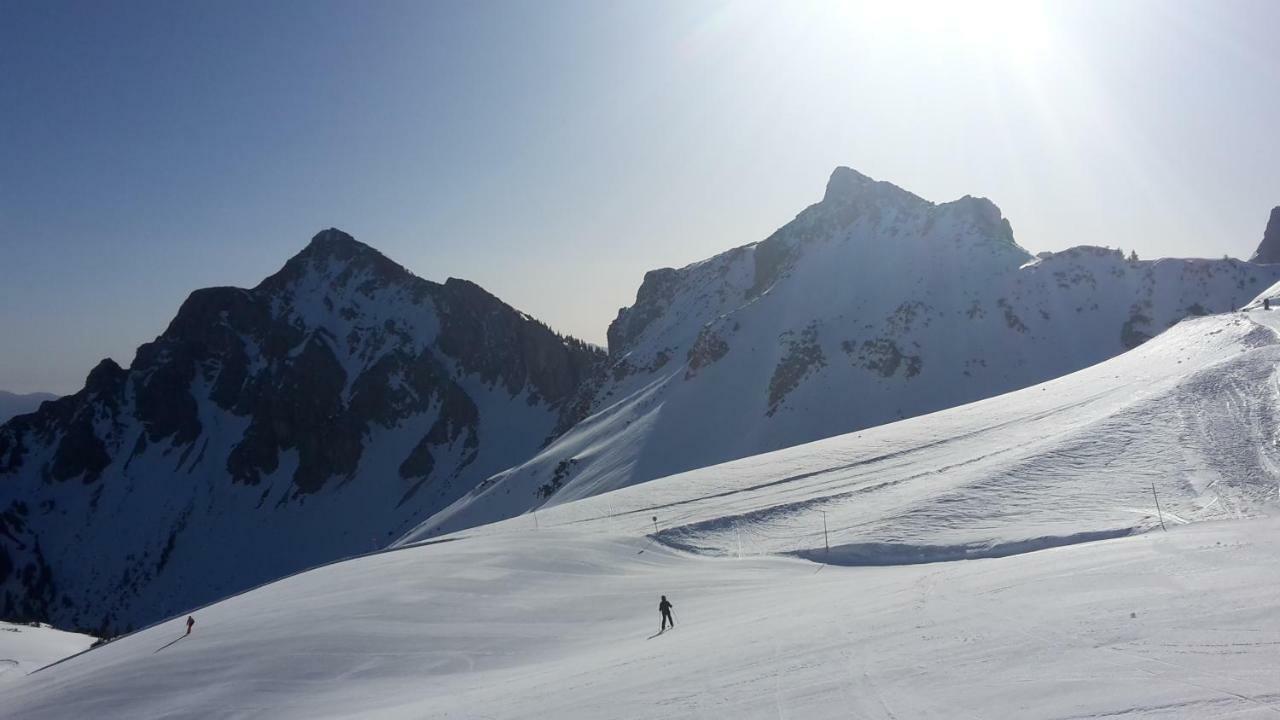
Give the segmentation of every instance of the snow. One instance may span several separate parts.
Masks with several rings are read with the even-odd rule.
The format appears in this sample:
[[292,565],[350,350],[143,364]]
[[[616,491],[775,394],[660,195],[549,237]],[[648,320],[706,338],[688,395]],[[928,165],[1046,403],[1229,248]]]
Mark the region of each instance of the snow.
[[[743,460],[663,478],[439,538],[408,537],[400,547],[304,572],[197,610],[195,634],[183,638],[184,614],[22,679],[0,694],[0,716],[31,718],[243,717],[298,718],[870,718],[1267,717],[1280,711],[1280,628],[1273,601],[1280,578],[1280,517],[1275,517],[1278,320],[1269,312],[1187,320],[1133,352],[1067,377],[974,404]],[[675,603],[676,630],[656,636],[660,593]],[[1169,530],[1161,533],[1151,490],[1154,482]]]
[[[343,398],[349,399],[352,384],[384,355],[394,350],[417,355],[434,343],[439,334],[438,310],[431,298],[416,299],[412,288],[402,284],[380,287],[378,269],[369,265],[349,266],[337,258],[330,257],[312,263],[291,287],[287,303],[280,299],[274,300],[275,312],[287,316],[296,327],[309,330],[325,341],[348,378]],[[310,332],[294,352],[299,352],[311,338]],[[334,313],[332,307],[342,308],[342,312]]]
[[[1265,290],[1243,308],[1251,311],[1257,309],[1262,309],[1264,305],[1264,301],[1270,301],[1271,306],[1276,306],[1280,301],[1280,281]],[[1280,306],[1272,309],[1280,310]]]
[[88,649],[96,639],[87,635],[61,631],[45,625],[33,625],[17,624],[0,621],[0,685],[6,685],[38,669]]
[[[1274,620],[1274,589],[1280,580],[1280,524],[1267,520],[1179,527],[1171,531],[999,559],[928,565],[850,568],[774,558],[714,559],[691,557],[578,529],[555,529],[424,546],[343,563],[292,578],[198,612],[195,634],[183,639],[180,618],[36,674],[0,696],[0,711],[11,717],[56,718],[89,711],[97,718],[176,717],[368,718],[1020,717],[1261,717],[1280,709],[1280,625]],[[674,602],[678,628],[655,639],[659,592]]]
[[[431,518],[423,531],[450,532],[670,475],[954,407],[1047,381],[1103,361],[1160,334],[1186,316],[1235,310],[1280,277],[1280,266],[1205,259],[1128,260],[1117,249],[1083,246],[1035,259],[1014,243],[1011,230],[991,201],[971,197],[936,205],[893,186],[841,169],[834,174],[826,197],[763,242],[737,248],[678,270],[654,271],[611,330],[613,368],[592,395],[592,414],[532,457],[490,479]],[[719,347],[720,353],[698,353],[699,347]],[[762,281],[762,267],[777,270]]]

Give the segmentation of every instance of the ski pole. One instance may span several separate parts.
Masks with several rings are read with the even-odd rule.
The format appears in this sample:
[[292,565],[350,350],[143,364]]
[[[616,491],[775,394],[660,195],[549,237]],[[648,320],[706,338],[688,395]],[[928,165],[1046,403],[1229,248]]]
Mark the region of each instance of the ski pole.
[[1155,483],[1153,481],[1152,485],[1153,499],[1154,497],[1159,519],[1162,529],[1167,532],[1167,529],[1163,521],[1162,514],[1158,500],[1158,496],[1156,493]]

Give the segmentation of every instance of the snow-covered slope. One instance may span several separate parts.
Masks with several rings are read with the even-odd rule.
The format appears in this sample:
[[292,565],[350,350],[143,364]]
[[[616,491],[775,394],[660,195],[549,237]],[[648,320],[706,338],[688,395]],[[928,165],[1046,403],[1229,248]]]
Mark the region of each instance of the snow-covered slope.
[[[1037,386],[925,416],[673,476],[537,512],[543,525],[611,517],[657,518],[659,538],[676,547],[712,555],[783,553],[809,555],[824,547],[823,522],[827,523],[832,561],[897,562],[999,553],[1075,540],[1080,533],[1119,535],[1156,524],[1151,488],[1155,485],[1169,522],[1238,517],[1277,499],[1280,467],[1280,334],[1280,313],[1249,312],[1188,319],[1147,344],[1111,360]],[[419,528],[405,538],[408,543],[432,537],[429,528]],[[532,524],[527,516],[507,522]]]
[[0,427],[0,610],[7,619],[38,619],[109,635],[311,565],[382,547],[485,478],[528,457],[575,418],[570,401],[601,353],[552,331],[467,281],[427,282],[336,229],[317,234],[306,249],[254,289],[212,288],[193,292],[163,335],[141,348],[128,371],[106,359],[90,374],[85,389]]
[[[537,513],[306,572],[199,610],[195,634],[183,639],[180,617],[29,676],[0,695],[0,714],[39,719],[92,711],[95,717],[450,718],[646,718],[1263,717],[1280,710],[1280,626],[1274,618],[1274,589],[1280,581],[1280,524],[1264,516],[1277,496],[1278,313],[1247,313],[1188,320],[1135,351],[1067,377],[990,400],[547,508]],[[659,593],[675,603],[677,629],[656,638]],[[1158,526],[1153,483],[1171,531],[1123,536]],[[1191,521],[1246,517],[1252,520],[1183,524]],[[964,562],[909,564],[964,556]]]
[[96,638],[86,635],[62,631],[46,626],[38,626],[0,622],[0,684],[9,683],[34,671],[87,649],[95,642]]
[[15,416],[33,412],[44,402],[56,399],[58,396],[48,393],[39,393],[17,394],[4,391],[0,391],[0,425]]
[[831,176],[824,198],[767,239],[678,270],[659,270],[648,273],[632,307],[622,310],[609,331],[611,368],[584,400],[593,414],[532,459],[489,480],[427,523],[423,531],[447,532],[658,477],[964,404],[1063,375],[1132,349],[1184,317],[1236,309],[1280,278],[1280,268],[1228,260],[1132,260],[1116,250],[1084,246],[1035,258],[1015,244],[1009,224],[989,200],[970,197],[939,205],[842,167]]

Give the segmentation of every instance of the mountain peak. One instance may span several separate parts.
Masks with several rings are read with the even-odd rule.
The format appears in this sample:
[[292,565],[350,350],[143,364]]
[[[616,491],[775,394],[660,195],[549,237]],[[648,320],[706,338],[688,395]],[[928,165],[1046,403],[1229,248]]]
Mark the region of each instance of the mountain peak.
[[[254,288],[216,287],[193,290],[162,335],[138,348],[128,370],[108,358],[91,371],[82,390],[0,424],[0,604],[9,618],[51,621],[112,635],[275,577],[362,552],[442,509],[487,478],[528,458],[587,411],[574,401],[602,360],[596,349],[556,333],[472,283],[453,279],[442,285],[415,277],[384,255],[336,228],[321,231],[277,272]],[[280,548],[246,567],[220,558],[247,556],[264,547]],[[0,417],[14,404],[0,402]]]
[[1271,264],[1280,263],[1280,205],[1272,209],[1261,243],[1249,261],[1258,263]]
[[123,382],[127,372],[111,358],[104,358],[90,372],[87,378],[85,388],[92,393],[108,392],[118,385]]
[[331,228],[321,231],[314,236],[298,257],[308,255],[315,257],[334,257],[341,260],[349,260],[362,255],[371,254],[381,257],[381,253],[370,246],[358,241],[351,235],[336,228]]
[[844,199],[856,194],[877,182],[873,179],[847,166],[838,166],[832,173],[826,186],[823,202],[840,199]]
[[838,166],[830,175],[821,205],[845,205],[861,199],[879,198],[888,200],[927,203],[922,199],[910,192],[891,183],[874,179],[846,166]]
[[369,247],[358,241],[351,235],[341,230],[332,227],[316,233],[308,244],[308,248],[323,249],[333,249],[347,247]]
[[376,249],[355,239],[352,235],[336,228],[329,228],[316,234],[304,249],[288,261],[280,271],[265,279],[259,287],[264,288],[284,286],[306,275],[308,271],[330,272],[329,268],[336,266],[344,269],[358,266],[369,267],[382,277],[395,281],[400,281],[416,277],[402,266],[388,258]]

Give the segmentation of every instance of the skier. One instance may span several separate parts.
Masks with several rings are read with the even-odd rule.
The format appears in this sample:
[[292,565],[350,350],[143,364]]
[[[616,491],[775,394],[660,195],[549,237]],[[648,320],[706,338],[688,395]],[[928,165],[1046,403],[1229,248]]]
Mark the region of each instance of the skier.
[[669,622],[671,628],[674,628],[675,623],[671,613],[673,606],[663,594],[659,605],[659,609],[661,616],[661,623],[660,632],[665,631]]
[[195,623],[193,616],[189,616],[186,622],[187,628],[186,635],[190,635],[193,627]]
[[1264,298],[1264,310],[1270,310],[1270,302],[1269,298]]

